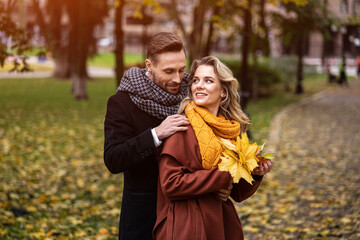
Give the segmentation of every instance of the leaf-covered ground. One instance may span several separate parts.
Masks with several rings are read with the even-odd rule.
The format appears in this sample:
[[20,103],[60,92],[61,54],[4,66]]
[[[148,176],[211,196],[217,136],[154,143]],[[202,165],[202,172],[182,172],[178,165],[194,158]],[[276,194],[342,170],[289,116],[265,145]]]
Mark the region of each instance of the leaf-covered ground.
[[90,98],[89,102],[75,102],[69,91],[71,82],[57,81],[46,79],[12,79],[0,81],[1,96],[0,102],[0,239],[85,239],[116,239],[118,221],[120,212],[122,189],[122,179],[120,175],[115,176],[110,174],[106,169],[102,161],[103,138],[103,125],[107,99],[114,91],[113,79],[99,80],[88,83]]
[[238,207],[245,233],[245,237],[249,240],[268,239],[348,239],[353,240],[360,239],[360,81],[352,82],[350,87],[339,87],[318,95],[318,97],[300,104],[286,112],[281,122],[281,128],[274,168],[266,177],[258,192],[250,199]]
[[[108,97],[115,92],[114,79],[98,79],[88,82],[87,86],[90,98],[88,102],[75,102],[70,92],[70,82],[51,79],[0,79],[0,239],[116,239],[121,204],[122,188],[122,175],[110,175],[103,163],[103,124]],[[268,177],[258,193],[240,210],[248,239],[258,239],[261,234],[263,239],[284,239],[286,235],[292,239],[306,231],[301,229],[305,224],[310,230],[307,237],[326,233],[327,228],[313,226],[325,211],[336,213],[333,209],[341,204],[348,204],[349,192],[359,178],[353,174],[357,169],[358,159],[355,147],[356,131],[347,129],[352,132],[346,140],[350,139],[354,145],[348,145],[355,150],[345,150],[356,155],[353,159],[355,167],[347,169],[348,173],[339,180],[344,186],[338,195],[334,196],[336,188],[322,206],[311,214],[316,214],[307,224],[294,221],[293,211],[301,211],[293,202],[298,200],[299,193],[297,185],[300,181],[287,182],[292,173],[293,164],[287,164],[293,161],[291,155],[305,154],[303,150],[296,150],[299,146],[296,141],[288,146],[297,148],[279,152],[275,169]],[[280,93],[268,98],[252,103],[249,107],[253,120],[254,136],[260,143],[266,137],[270,120],[274,114],[289,103],[298,100],[291,94]],[[345,213],[340,217],[325,218],[326,224],[345,231],[351,226],[355,226],[354,213]],[[324,186],[338,181],[340,172],[328,171],[323,167],[308,165],[309,170],[298,170],[300,175],[311,176],[313,169],[324,172]],[[330,160],[344,153],[329,146],[323,154],[329,158],[325,163],[327,168]],[[326,85],[325,78],[310,81],[306,91],[313,91],[320,84],[319,90]],[[311,203],[313,207],[316,202],[311,188],[304,196],[314,198]],[[316,195],[327,194],[326,188],[316,189]],[[341,129],[336,135],[339,141],[343,141]],[[331,146],[325,139],[316,143]],[[336,129],[351,124],[343,122]],[[302,204],[306,206],[306,199],[301,198]],[[319,124],[306,127],[315,129]],[[360,204],[353,202],[354,208]],[[335,116],[339,119],[346,116]],[[298,161],[304,160],[298,157]]]

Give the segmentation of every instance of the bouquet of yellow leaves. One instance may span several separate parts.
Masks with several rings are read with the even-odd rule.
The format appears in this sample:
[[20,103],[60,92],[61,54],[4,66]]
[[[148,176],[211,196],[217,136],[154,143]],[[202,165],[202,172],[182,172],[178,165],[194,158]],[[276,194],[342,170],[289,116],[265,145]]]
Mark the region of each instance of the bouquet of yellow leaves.
[[249,183],[252,184],[253,179],[251,173],[255,168],[259,166],[258,163],[266,162],[268,158],[269,159],[274,159],[274,153],[268,153],[261,155],[259,159],[256,155],[256,153],[263,150],[264,144],[262,146],[258,146],[256,142],[250,145],[248,138],[246,134],[242,134],[241,138],[238,136],[234,145],[230,140],[226,139],[220,139],[224,149],[220,157],[222,161],[218,165],[219,171],[228,171],[233,178],[233,183],[238,183],[241,177]]

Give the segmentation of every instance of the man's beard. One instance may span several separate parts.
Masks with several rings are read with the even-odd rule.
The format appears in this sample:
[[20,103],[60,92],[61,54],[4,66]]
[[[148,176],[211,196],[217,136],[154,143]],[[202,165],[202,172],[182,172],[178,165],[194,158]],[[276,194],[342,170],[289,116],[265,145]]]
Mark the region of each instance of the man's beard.
[[[165,84],[165,85],[160,84],[163,82],[157,77],[157,76],[155,72],[153,72],[152,75],[152,79],[154,83],[166,92],[172,94],[177,95],[175,94],[179,94],[178,93],[180,89],[180,84],[174,84],[170,82],[166,83]],[[166,87],[170,85],[171,86],[178,86],[178,91],[177,89],[176,93],[170,92],[168,90]]]

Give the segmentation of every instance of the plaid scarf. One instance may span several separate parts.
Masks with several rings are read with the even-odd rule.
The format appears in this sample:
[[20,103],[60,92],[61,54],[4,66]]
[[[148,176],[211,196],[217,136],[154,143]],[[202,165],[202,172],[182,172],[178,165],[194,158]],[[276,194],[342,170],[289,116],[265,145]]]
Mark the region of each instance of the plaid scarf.
[[168,93],[155,84],[146,74],[146,69],[142,69],[135,67],[129,69],[123,77],[119,86],[117,89],[117,92],[122,91],[128,93],[131,99],[135,105],[145,112],[157,118],[162,120],[169,116],[177,113],[181,100],[186,96],[187,92],[188,75],[189,74],[185,73],[182,83],[181,82],[179,93],[175,95]]

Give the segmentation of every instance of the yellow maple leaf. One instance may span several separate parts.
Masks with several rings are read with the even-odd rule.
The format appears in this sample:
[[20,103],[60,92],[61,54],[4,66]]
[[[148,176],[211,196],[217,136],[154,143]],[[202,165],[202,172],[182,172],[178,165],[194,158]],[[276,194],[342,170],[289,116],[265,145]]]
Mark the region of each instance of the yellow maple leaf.
[[238,136],[234,145],[230,140],[225,139],[221,139],[221,143],[224,145],[224,150],[221,157],[220,157],[222,161],[218,165],[219,170],[224,171],[228,171],[233,178],[234,183],[238,183],[241,177],[249,183],[252,184],[253,179],[251,173],[258,165],[255,154],[256,154],[258,147],[256,143],[250,145],[246,134],[242,134],[241,138]]

